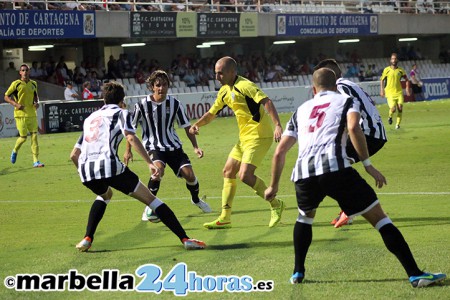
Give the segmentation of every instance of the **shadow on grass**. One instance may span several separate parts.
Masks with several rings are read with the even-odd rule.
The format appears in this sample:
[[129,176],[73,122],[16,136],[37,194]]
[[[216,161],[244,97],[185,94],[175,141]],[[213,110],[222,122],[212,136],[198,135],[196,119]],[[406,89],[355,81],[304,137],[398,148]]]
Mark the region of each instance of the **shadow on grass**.
[[[429,217],[423,218],[396,218],[392,219],[394,225],[399,228],[416,227],[433,226],[450,225],[450,219],[447,217]],[[359,220],[354,220],[353,224],[344,226],[339,229],[364,230],[371,230],[373,229],[366,220],[365,221],[362,217],[358,217]],[[328,223],[324,222],[319,222],[316,224],[315,222],[313,226],[332,226]],[[357,225],[369,225],[369,227],[362,227]]]
[[[335,280],[309,280],[305,279],[300,285],[305,284],[333,284],[346,282],[351,283],[369,283],[376,282],[381,283],[388,282],[386,283],[393,282],[404,282],[408,279],[402,278],[385,278],[383,279],[368,279],[342,280],[343,279]],[[449,280],[445,280],[445,281],[435,283],[430,285],[425,288],[429,288],[446,286],[450,286],[450,282]]]
[[[207,248],[201,251],[215,250],[219,250],[221,251],[225,250],[246,249],[250,249],[265,248],[263,249],[271,248],[292,247],[292,239],[287,241],[271,242],[254,242],[240,243],[230,244],[214,245],[208,244]],[[113,249],[108,249],[94,250],[90,249],[84,253],[91,254],[106,253],[122,251],[126,251],[147,250],[151,249],[172,248],[177,248],[181,249],[184,247],[182,245],[178,246],[170,245],[165,246],[159,244],[154,246],[138,247],[123,248]],[[343,242],[349,239],[343,238],[339,239],[330,239],[314,240],[315,244],[323,242],[328,243],[339,242]]]

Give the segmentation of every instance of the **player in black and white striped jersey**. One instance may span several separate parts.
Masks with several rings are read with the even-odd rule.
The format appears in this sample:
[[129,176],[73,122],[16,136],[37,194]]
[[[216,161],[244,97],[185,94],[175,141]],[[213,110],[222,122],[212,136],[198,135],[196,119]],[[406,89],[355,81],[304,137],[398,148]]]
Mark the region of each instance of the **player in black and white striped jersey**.
[[[178,126],[184,129],[194,149],[195,154],[201,159],[203,156],[203,150],[198,147],[196,136],[188,132],[191,126],[182,103],[173,96],[167,95],[170,82],[167,73],[161,70],[156,70],[146,79],[147,87],[153,93],[142,99],[135,106],[133,116],[133,126],[136,128],[139,122],[142,127],[142,138],[144,146],[155,164],[161,171],[161,177],[163,176],[167,164],[171,168],[177,177],[185,179],[187,188],[191,195],[191,202],[198,207],[205,213],[211,212],[211,208],[204,200],[199,198],[199,182],[193,170],[191,162],[189,158],[182,148],[182,143],[175,130],[174,125],[176,121]],[[148,183],[148,187],[154,195],[157,195],[161,182],[160,178],[155,178],[151,177]],[[127,165],[132,158],[132,153],[128,143],[127,145],[124,160]],[[147,210],[142,213],[142,220],[147,222]]]
[[140,140],[136,137],[130,114],[120,107],[124,107],[123,100],[125,95],[123,86],[115,82],[111,82],[104,85],[104,97],[105,105],[93,113],[84,121],[83,132],[73,150],[70,158],[77,167],[82,183],[96,194],[97,198],[92,205],[88,220],[85,237],[76,245],[77,249],[84,252],[90,248],[97,228],[112,197],[112,191],[111,187],[144,203],[157,213],[161,220],[173,233],[177,235],[187,250],[202,249],[206,247],[204,242],[189,238],[171,209],[164,203],[153,195],[147,187],[141,183],[137,175],[121,162],[118,156],[119,145],[125,135],[127,140],[144,160],[155,178],[159,178],[161,172],[152,162]]
[[[365,136],[370,157],[371,156],[378,152],[384,145],[387,141],[386,132],[380,114],[377,109],[374,102],[366,92],[357,84],[347,79],[343,78],[341,70],[336,60],[331,58],[329,59],[324,59],[317,64],[314,69],[315,70],[325,67],[334,71],[336,75],[337,81],[336,80],[337,89],[340,93],[347,96],[356,98],[360,104],[360,111],[361,115],[360,122],[361,128]],[[341,210],[337,217],[331,221],[331,224],[338,228],[344,225],[350,224],[354,221]],[[355,162],[359,162],[358,156],[350,140],[347,144],[347,155]]]
[[285,164],[287,152],[298,142],[298,157],[290,179],[295,183],[298,213],[293,235],[295,258],[294,270],[290,280],[292,284],[302,283],[305,277],[305,261],[312,242],[312,226],[318,207],[326,196],[333,198],[348,215],[362,215],[380,234],[387,249],[394,254],[402,265],[413,287],[424,287],[445,280],[447,274],[439,273],[425,273],[419,268],[404,237],[383,210],[374,190],[351,165],[346,154],[346,141],[350,139],[366,171],[375,181],[375,185],[380,188],[387,183],[385,177],[371,164],[365,138],[360,125],[360,103],[355,98],[345,96],[337,92],[336,77],[333,70],[326,68],[320,68],[313,73],[313,84],[314,98],[304,103],[298,108],[289,121],[273,156],[270,185],[265,192],[266,201],[276,197],[282,172]]

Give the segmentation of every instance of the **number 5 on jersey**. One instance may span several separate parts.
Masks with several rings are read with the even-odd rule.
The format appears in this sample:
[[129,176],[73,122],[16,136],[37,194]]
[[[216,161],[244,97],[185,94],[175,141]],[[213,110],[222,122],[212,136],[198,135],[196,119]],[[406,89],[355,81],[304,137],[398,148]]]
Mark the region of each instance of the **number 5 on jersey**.
[[323,110],[329,106],[330,104],[331,103],[327,103],[320,105],[316,106],[313,108],[309,117],[309,119],[314,119],[313,124],[309,126],[309,132],[314,132],[316,129],[321,127],[323,123],[324,117],[325,119],[326,114]]

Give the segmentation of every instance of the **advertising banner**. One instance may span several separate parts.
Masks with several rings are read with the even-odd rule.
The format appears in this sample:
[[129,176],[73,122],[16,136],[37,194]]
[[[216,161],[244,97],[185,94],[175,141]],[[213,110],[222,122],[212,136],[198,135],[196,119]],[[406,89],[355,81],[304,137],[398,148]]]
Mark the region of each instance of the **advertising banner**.
[[426,101],[427,100],[434,100],[446,98],[450,98],[450,78],[431,78],[427,79],[422,79],[423,83],[422,90]]
[[197,35],[197,13],[195,12],[179,12],[177,13],[176,22],[176,36],[179,37],[196,37]]
[[258,35],[258,14],[256,13],[241,13],[240,16],[240,21],[239,26],[240,36],[243,37],[257,37]]
[[177,30],[176,26],[177,16],[177,12],[166,12],[162,13],[156,12],[131,12],[130,19],[131,37],[176,37]]
[[198,13],[197,16],[198,32],[197,37],[240,37],[240,20],[241,16],[237,13]]
[[378,16],[374,14],[288,14],[284,15],[276,15],[277,27],[276,31],[278,36],[328,36],[337,35],[344,36],[349,35],[353,36],[364,35],[374,35],[378,34]]
[[45,132],[48,133],[52,133],[72,131],[81,131],[85,119],[93,112],[101,108],[105,102],[98,100],[92,101],[79,101],[67,102],[45,103],[43,108]]
[[0,104],[0,138],[18,136],[18,131],[16,127],[14,116],[14,109],[12,105],[8,104]]
[[0,10],[0,39],[50,39],[73,38],[95,38],[95,13],[92,11],[52,11],[30,10]]

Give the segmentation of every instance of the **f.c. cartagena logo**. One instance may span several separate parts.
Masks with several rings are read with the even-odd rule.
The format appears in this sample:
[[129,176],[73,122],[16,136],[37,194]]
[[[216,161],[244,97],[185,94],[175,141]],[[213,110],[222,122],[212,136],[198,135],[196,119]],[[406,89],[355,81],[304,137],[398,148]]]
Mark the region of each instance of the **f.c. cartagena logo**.
[[102,274],[93,274],[85,275],[80,273],[75,269],[71,269],[67,274],[18,274],[6,277],[4,283],[6,288],[18,291],[43,291],[47,292],[56,291],[134,291],[141,293],[152,293],[159,294],[163,292],[171,292],[177,296],[185,296],[191,292],[230,292],[234,293],[243,292],[271,292],[274,288],[274,282],[270,280],[261,280],[255,283],[252,277],[247,275],[241,276],[226,276],[222,275],[216,276],[201,276],[192,271],[188,271],[186,263],[178,263],[168,272],[166,276],[162,277],[163,272],[159,266],[152,264],[148,264],[140,266],[136,269],[135,274],[139,278],[138,282],[133,274],[121,274],[119,270],[113,269],[102,270]]

